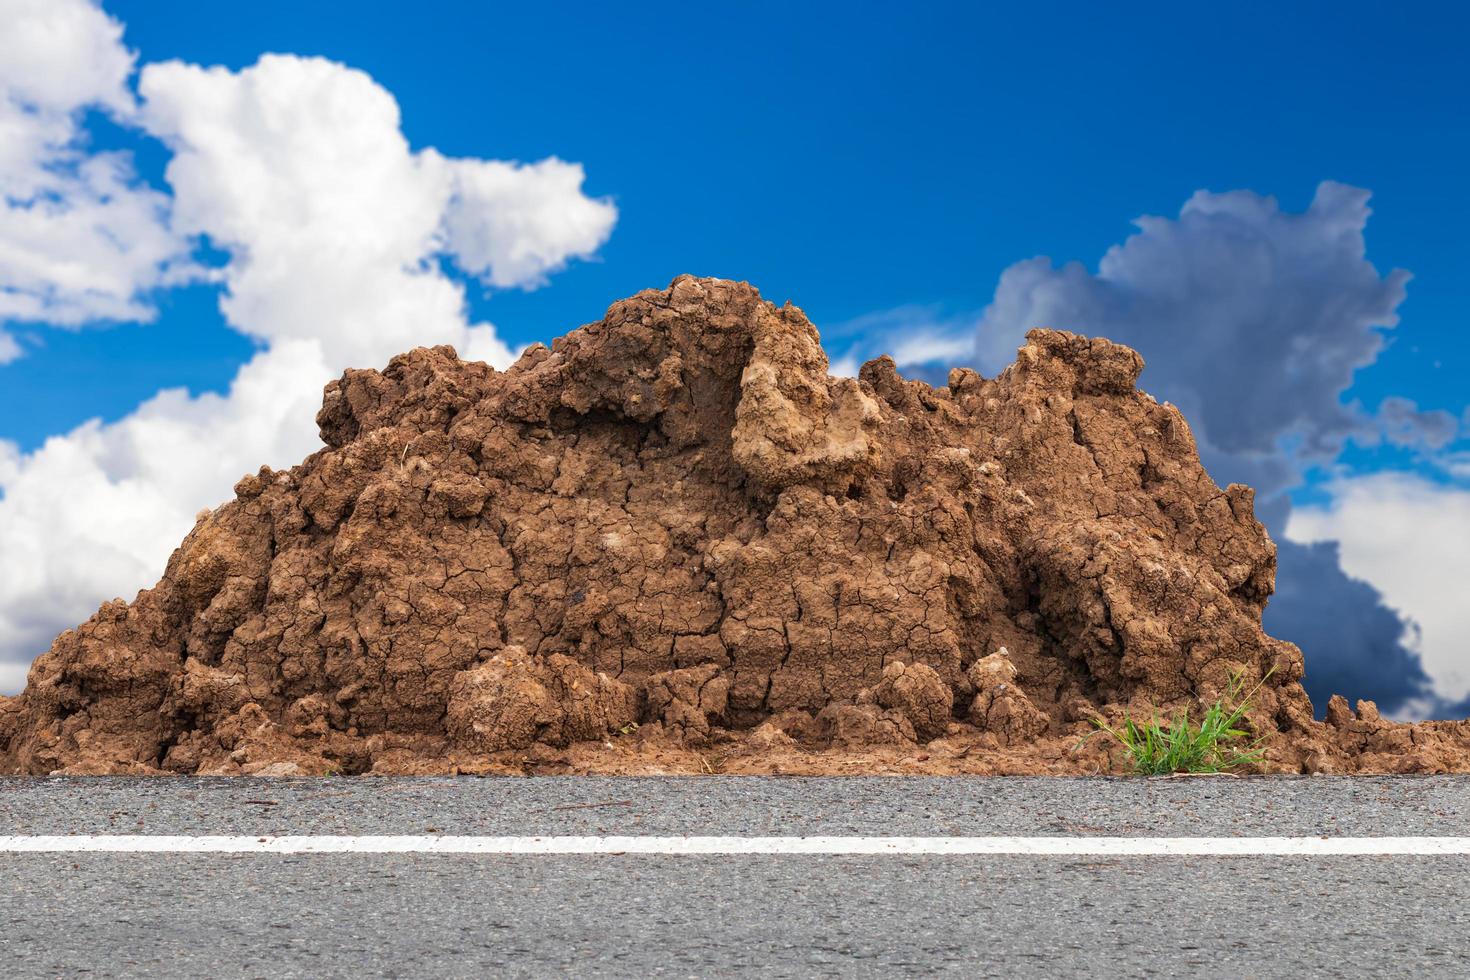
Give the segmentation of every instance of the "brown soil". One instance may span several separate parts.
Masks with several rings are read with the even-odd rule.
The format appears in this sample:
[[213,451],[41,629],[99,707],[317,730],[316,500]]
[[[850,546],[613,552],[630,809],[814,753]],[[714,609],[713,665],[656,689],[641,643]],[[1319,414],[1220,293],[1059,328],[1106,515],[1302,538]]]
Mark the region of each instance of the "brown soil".
[[106,605],[37,660],[23,694],[0,701],[0,770],[26,773],[495,772],[1081,773],[1119,770],[1120,752],[1100,736],[1077,748],[1093,717],[1141,716],[1218,697],[1236,672],[1257,689],[1248,725],[1266,738],[1268,770],[1298,772],[1470,770],[1470,722],[1400,725],[1334,698],[1325,724],[1312,721],[1298,648],[1264,634],[1260,615],[1274,585],[1275,553],[1244,485],[1217,488],[1202,468],[1185,418],[1134,387],[1144,361],[1128,347],[1057,331],[1033,330],[1014,365],[994,380],[960,368],[942,389],[901,378],[887,357],[863,365],[860,380],[832,378],[815,329],[795,306],[774,307],[746,284],[684,277],[614,305],[604,319],[527,352],[507,373],[459,360],[451,348],[415,349],[380,371],[355,370],[328,386],[318,420],[326,447],[292,470],[244,477],[233,502],[202,514],[154,589]]

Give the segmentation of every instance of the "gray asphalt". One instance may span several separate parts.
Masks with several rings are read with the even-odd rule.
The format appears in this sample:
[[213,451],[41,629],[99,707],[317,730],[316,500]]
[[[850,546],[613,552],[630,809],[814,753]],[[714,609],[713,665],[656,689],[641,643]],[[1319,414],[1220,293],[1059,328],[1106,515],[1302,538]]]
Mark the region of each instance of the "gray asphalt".
[[[7,976],[690,976],[1137,976],[1470,975],[1470,858],[663,857],[596,856],[0,854],[0,974]],[[576,779],[0,780],[0,834],[131,833],[156,834],[480,834],[1245,835],[1470,835],[1470,778],[1328,779],[768,779],[764,778]]]

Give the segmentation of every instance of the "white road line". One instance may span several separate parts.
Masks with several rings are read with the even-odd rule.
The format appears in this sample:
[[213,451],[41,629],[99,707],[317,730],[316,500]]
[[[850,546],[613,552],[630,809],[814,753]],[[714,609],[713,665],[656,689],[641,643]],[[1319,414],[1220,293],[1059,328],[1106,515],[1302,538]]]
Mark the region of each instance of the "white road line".
[[906,837],[809,836],[805,837],[666,836],[462,836],[438,835],[350,836],[267,836],[31,835],[0,837],[0,853],[55,853],[59,852],[281,854],[394,853],[513,855],[880,855],[1195,856],[1417,856],[1470,855],[1470,837],[1062,837],[1058,836]]

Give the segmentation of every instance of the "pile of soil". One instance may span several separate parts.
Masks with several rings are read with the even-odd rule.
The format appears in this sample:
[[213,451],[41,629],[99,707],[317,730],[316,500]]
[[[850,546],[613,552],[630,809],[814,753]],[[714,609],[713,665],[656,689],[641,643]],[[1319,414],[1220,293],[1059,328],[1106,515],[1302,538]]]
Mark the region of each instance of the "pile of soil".
[[1126,346],[1039,329],[997,379],[957,368],[943,389],[900,377],[888,357],[865,363],[858,379],[830,377],[816,329],[795,306],[775,307],[744,283],[684,277],[613,305],[604,319],[527,352],[504,374],[444,347],[411,351],[379,371],[353,369],[327,387],[318,422],[326,446],[294,469],[242,478],[234,501],[202,514],[154,589],[107,605],[36,660],[22,695],[0,701],[0,770],[28,773],[799,772],[1118,772],[1122,755],[1101,736],[1078,746],[1092,719],[1143,716],[1218,698],[1236,675],[1254,692],[1248,725],[1265,739],[1268,771],[1460,771],[1470,768],[1470,723],[1395,724],[1334,698],[1325,723],[1313,721],[1298,648],[1263,633],[1260,614],[1274,586],[1275,554],[1246,486],[1217,487],[1202,468],[1185,418],[1134,387],[1144,361]]

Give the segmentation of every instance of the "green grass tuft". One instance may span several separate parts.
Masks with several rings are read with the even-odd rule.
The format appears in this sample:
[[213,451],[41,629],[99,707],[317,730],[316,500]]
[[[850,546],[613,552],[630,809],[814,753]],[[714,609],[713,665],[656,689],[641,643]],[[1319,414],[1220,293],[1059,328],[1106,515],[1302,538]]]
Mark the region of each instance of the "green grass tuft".
[[1139,724],[1129,717],[1119,728],[1110,727],[1100,718],[1092,721],[1098,730],[1086,737],[1104,732],[1126,748],[1132,772],[1139,775],[1162,775],[1176,773],[1224,773],[1259,762],[1264,757],[1263,736],[1248,740],[1249,733],[1238,726],[1251,707],[1251,698],[1273,671],[1273,667],[1250,692],[1243,695],[1240,674],[1232,675],[1224,696],[1208,707],[1198,725],[1190,721],[1188,709],[1181,709],[1166,721],[1156,712],[1146,724]]

